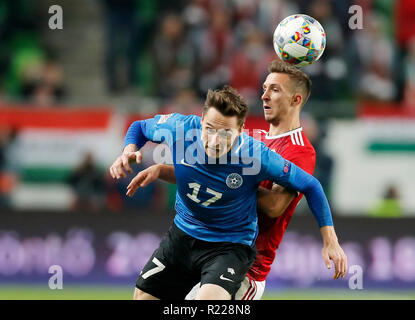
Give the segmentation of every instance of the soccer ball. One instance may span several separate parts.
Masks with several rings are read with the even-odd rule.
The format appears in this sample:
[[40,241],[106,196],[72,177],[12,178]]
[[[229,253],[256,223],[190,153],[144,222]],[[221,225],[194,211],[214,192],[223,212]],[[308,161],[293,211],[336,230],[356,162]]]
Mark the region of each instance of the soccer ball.
[[326,35],[324,29],[317,20],[307,15],[301,14],[297,14],[289,16],[282,20],[275,30],[273,37],[273,43],[274,49],[281,60],[298,67],[310,65],[319,59],[323,53],[326,43]]

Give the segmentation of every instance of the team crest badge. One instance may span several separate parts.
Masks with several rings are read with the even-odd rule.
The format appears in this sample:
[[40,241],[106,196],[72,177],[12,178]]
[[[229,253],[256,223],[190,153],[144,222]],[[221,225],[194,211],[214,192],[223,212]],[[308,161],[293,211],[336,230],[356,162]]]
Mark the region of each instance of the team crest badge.
[[227,176],[226,181],[227,186],[232,189],[236,189],[240,187],[243,183],[243,179],[240,174],[234,173],[232,173]]

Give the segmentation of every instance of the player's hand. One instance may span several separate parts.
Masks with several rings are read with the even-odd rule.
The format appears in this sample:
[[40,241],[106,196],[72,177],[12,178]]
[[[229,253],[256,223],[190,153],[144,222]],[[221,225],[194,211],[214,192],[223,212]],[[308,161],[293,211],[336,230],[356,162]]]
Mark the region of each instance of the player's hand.
[[135,161],[137,164],[141,163],[142,159],[142,155],[140,151],[136,151],[134,152],[125,152],[114,161],[109,170],[112,177],[112,178],[116,179],[120,179],[122,177],[126,178],[126,174],[124,170],[125,170],[130,173],[134,173],[130,166],[130,162],[131,162]]
[[347,257],[341,247],[337,242],[333,242],[325,245],[322,250],[322,254],[325,264],[328,269],[331,269],[332,265],[330,260],[332,260],[334,264],[335,268],[335,272],[333,278],[334,279],[342,278],[346,275],[348,266],[347,261]]
[[153,165],[146,169],[142,171],[141,171],[135,176],[127,187],[127,191],[126,195],[130,197],[132,197],[135,193],[138,188],[147,186],[150,183],[158,179],[160,174],[160,166],[158,165]]

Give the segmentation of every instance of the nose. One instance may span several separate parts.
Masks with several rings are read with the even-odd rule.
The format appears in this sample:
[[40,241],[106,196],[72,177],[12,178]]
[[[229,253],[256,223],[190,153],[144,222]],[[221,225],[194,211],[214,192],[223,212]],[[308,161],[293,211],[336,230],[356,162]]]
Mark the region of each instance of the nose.
[[218,133],[213,133],[215,134],[209,134],[209,136],[208,143],[209,147],[217,147],[215,146],[219,145],[219,138],[220,140]]
[[265,101],[269,101],[268,89],[267,91],[266,89],[261,97],[262,100]]

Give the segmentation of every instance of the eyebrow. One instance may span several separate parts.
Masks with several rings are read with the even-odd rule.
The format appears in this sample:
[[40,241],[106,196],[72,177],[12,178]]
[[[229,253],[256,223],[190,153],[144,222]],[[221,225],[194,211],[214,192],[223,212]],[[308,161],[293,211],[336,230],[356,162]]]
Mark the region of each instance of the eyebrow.
[[[277,89],[282,89],[282,87],[278,84],[273,83],[269,85],[270,88],[275,87],[279,88]],[[267,87],[265,83],[263,84],[263,88]]]
[[218,129],[214,128],[214,126],[208,122],[206,122],[206,125],[216,130],[220,130],[231,131],[233,130],[229,128],[225,129],[226,128]]

